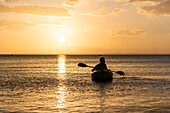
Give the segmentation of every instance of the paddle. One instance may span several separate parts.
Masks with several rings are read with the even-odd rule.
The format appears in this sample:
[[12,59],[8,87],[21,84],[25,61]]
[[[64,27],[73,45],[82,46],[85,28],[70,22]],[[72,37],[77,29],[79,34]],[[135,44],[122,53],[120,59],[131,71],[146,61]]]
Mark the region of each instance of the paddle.
[[[83,63],[79,63],[78,66],[81,67],[89,67],[93,68],[93,66],[89,66]],[[120,75],[125,75],[123,71],[111,71],[114,72]]]
[[93,66],[89,66],[83,63],[79,63],[78,66],[81,67],[89,67],[93,68]]

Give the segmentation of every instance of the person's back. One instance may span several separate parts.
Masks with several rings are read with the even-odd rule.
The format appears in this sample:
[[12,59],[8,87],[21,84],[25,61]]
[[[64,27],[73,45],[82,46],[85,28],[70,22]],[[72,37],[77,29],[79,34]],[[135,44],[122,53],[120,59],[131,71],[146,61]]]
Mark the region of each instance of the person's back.
[[92,70],[92,71],[96,71],[95,70],[97,71],[102,70],[108,70],[107,67],[107,65],[105,63],[105,58],[103,57],[100,58],[100,63],[95,66]]

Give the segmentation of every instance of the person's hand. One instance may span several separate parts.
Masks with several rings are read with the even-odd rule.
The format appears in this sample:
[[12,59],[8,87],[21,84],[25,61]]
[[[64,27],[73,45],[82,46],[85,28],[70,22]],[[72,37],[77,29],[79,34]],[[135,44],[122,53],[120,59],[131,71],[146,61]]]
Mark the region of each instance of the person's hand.
[[96,70],[92,69],[91,72],[92,70],[92,72]]

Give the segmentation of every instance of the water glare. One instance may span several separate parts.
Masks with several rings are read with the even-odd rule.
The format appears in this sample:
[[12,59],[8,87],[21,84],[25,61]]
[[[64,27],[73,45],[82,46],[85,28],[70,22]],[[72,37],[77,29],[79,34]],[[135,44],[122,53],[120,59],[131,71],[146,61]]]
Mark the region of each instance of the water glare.
[[66,65],[65,60],[66,62],[66,56],[63,55],[59,55],[58,58],[58,72],[60,80],[59,79],[59,84],[57,88],[57,93],[56,97],[57,101],[57,106],[56,106],[59,110],[60,108],[60,113],[62,113],[61,108],[62,110],[65,106],[65,102],[66,94],[65,96],[66,88],[63,82],[63,79],[65,79],[65,74],[66,70],[65,65]]
[[59,55],[58,58],[58,73],[60,74],[64,74],[66,72],[65,68],[66,62],[65,64],[66,56],[62,55]]
[[104,83],[100,82],[96,82],[91,80],[91,68],[83,68],[76,65],[81,62],[82,62],[88,65],[94,66],[98,63],[99,55],[58,55],[46,56],[42,55],[38,56],[23,56],[0,56],[0,112],[5,113],[17,112],[32,113],[36,112],[39,113],[95,113],[140,113],[159,113],[169,113],[170,109],[169,107],[170,103],[170,56],[165,55],[161,56],[132,55],[124,56],[106,55],[107,65],[109,69],[116,71],[124,71],[126,75],[122,76],[114,73],[113,77],[113,81]]

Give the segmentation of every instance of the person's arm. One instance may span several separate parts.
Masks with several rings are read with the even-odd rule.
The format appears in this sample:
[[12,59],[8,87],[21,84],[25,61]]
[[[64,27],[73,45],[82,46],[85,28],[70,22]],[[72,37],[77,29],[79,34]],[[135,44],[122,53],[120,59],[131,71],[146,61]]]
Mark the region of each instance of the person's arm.
[[96,66],[91,70],[92,72],[96,70]]
[[94,67],[91,71],[93,71],[91,72],[95,71],[95,69]]
[[94,71],[98,69],[99,65],[98,63],[91,71]]

